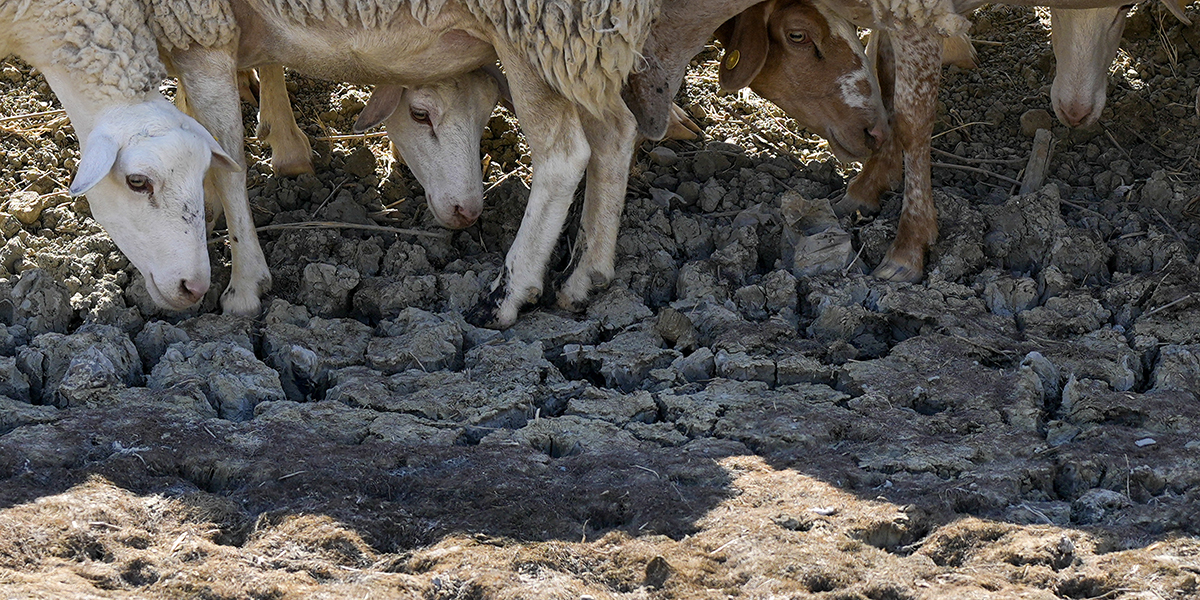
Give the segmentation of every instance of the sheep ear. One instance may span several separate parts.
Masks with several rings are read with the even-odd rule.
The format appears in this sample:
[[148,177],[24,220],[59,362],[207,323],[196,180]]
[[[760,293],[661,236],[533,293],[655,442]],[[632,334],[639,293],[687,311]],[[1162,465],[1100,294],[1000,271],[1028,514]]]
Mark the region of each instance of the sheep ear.
[[749,85],[759,73],[765,64],[769,49],[769,40],[767,22],[773,2],[768,1],[756,5],[742,12],[721,27],[721,33],[728,35],[725,51],[719,70],[719,81],[722,90],[727,92],[741,89]]
[[242,171],[242,166],[224,150],[210,132],[198,122],[189,117],[184,122],[187,129],[203,139],[208,146],[212,153],[213,164],[220,167],[233,172],[238,172]]
[[70,187],[70,195],[75,197],[85,194],[109,174],[115,162],[119,149],[119,145],[117,141],[105,133],[93,132],[88,138],[86,147],[82,154],[76,175]]
[[403,97],[405,90],[404,86],[390,85],[380,85],[375,87],[367,104],[360,113],[352,128],[353,133],[362,133],[374,127],[387,120],[397,109]]
[[495,80],[498,85],[501,99],[506,109],[513,112],[513,107],[511,90],[506,76],[497,64],[485,65],[480,68]]
[[1170,13],[1185,25],[1190,26],[1191,22],[1184,12],[1184,7],[1188,3],[1187,0],[1163,0],[1163,3]]

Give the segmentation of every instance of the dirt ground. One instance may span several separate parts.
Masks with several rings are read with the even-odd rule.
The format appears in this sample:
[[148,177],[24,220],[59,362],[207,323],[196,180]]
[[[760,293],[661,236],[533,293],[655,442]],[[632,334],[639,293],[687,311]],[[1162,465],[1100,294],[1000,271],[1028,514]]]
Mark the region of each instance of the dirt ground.
[[[1200,169],[1194,96],[1200,74],[1200,34],[1143,5],[1130,20],[1101,127],[1075,132],[1052,123],[1055,146],[1047,187],[1024,197],[1011,195],[1033,143],[1020,123],[1045,118],[1053,66],[1045,13],[1000,6],[980,11],[973,30],[982,69],[945,71],[933,175],[943,231],[922,284],[889,284],[868,277],[894,233],[901,199],[893,193],[879,218],[841,221],[860,263],[814,275],[790,205],[839,196],[856,165],[838,165],[820,142],[751,94],[715,98],[715,50],[699,56],[682,98],[706,132],[702,141],[647,144],[636,158],[619,246],[618,279],[580,315],[537,307],[505,333],[474,328],[461,317],[488,289],[515,234],[528,192],[528,159],[510,115],[499,110],[486,135],[488,207],[478,225],[450,235],[437,228],[409,171],[391,160],[385,138],[321,140],[347,131],[366,98],[363,89],[289,76],[303,127],[317,140],[318,174],[290,180],[271,176],[268,150],[251,141],[250,194],[260,226],[328,220],[422,230],[434,237],[370,230],[282,227],[261,234],[276,283],[258,320],[220,317],[216,299],[229,273],[225,245],[213,244],[214,287],[201,307],[181,316],[155,310],[135,270],[66,190],[78,156],[73,132],[57,106],[45,83],[12,58],[0,66],[0,400],[0,598],[371,598],[480,599],[488,598],[1167,599],[1200,598]],[[555,258],[554,278],[568,267],[570,226]]]

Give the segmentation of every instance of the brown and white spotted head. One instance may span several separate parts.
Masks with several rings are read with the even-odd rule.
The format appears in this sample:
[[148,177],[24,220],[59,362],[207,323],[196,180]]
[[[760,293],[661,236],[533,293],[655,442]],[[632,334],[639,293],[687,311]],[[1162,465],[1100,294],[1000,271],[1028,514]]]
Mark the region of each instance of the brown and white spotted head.
[[802,125],[824,137],[840,160],[860,160],[878,148],[890,131],[877,79],[854,27],[850,22],[808,0],[767,0],[748,9],[722,25],[716,34],[726,49],[719,70],[721,87],[725,92],[748,87],[777,105]]

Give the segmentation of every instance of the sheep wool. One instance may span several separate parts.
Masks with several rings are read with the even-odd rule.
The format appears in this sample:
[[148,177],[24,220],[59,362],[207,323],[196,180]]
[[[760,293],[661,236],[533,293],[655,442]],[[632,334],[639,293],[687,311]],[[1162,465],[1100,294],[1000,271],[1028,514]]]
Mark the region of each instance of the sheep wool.
[[33,31],[38,31],[51,51],[50,59],[82,77],[91,78],[97,84],[80,86],[81,90],[93,99],[101,101],[123,100],[132,101],[158,89],[167,72],[159,59],[156,41],[146,23],[146,12],[138,0],[20,0],[13,15],[13,23],[19,28],[27,26]]
[[186,50],[193,43],[206,47],[218,47],[233,42],[238,31],[231,4],[226,0],[140,0],[147,5],[152,31],[165,50],[181,49]]
[[514,47],[521,48],[549,85],[570,100],[594,115],[601,116],[613,109],[603,101],[619,100],[624,82],[641,60],[640,52],[649,34],[651,22],[659,11],[659,1],[650,0],[467,0],[468,7],[475,16],[494,25],[499,35]]
[[895,28],[911,25],[924,28],[928,27],[947,37],[951,37],[965,34],[970,26],[970,21],[956,11],[953,0],[869,0],[876,23]]
[[[659,0],[265,0],[279,14],[302,24],[315,20],[332,19],[344,26],[381,27],[391,22],[401,8],[407,6],[412,16],[421,23],[429,23],[449,2],[459,2],[477,19],[494,27],[499,40],[523,51],[551,87],[595,115],[604,115],[612,109],[625,80],[637,64],[652,21],[658,12]],[[220,0],[190,0],[200,2]]]

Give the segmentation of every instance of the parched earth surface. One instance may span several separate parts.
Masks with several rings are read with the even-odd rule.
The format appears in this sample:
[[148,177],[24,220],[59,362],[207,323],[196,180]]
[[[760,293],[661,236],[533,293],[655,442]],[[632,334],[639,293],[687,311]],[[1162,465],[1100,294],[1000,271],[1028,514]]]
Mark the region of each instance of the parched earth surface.
[[[155,310],[135,270],[89,217],[86,201],[63,194],[78,157],[73,132],[56,107],[44,82],[14,60],[0,68],[0,200],[0,598],[808,598],[894,600],[925,598],[1186,599],[1200,595],[1200,175],[1194,95],[1200,73],[1200,26],[1187,28],[1143,5],[1131,18],[1101,128],[1071,132],[1032,110],[1048,110],[1053,63],[1044,13],[999,7],[981,11],[973,29],[982,69],[945,71],[936,159],[934,175],[942,232],[922,284],[889,284],[862,273],[882,257],[896,224],[901,199],[893,194],[877,219],[821,219],[824,200],[840,196],[847,175],[814,138],[750,94],[715,98],[714,50],[698,58],[683,99],[707,134],[701,141],[646,144],[633,166],[616,279],[581,315],[539,306],[505,332],[476,329],[462,318],[492,282],[517,229],[527,193],[528,159],[509,114],[498,111],[486,136],[488,207],[480,224],[450,235],[433,225],[418,185],[378,138],[327,139],[347,130],[366,97],[360,89],[291,77],[303,125],[317,141],[318,174],[290,180],[271,176],[267,149],[251,142],[251,196],[260,226],[329,221],[425,231],[426,237],[381,230],[279,227],[261,233],[276,284],[259,319],[221,317],[215,299],[228,275],[227,249],[213,244],[214,290],[200,308],[183,315]],[[1032,146],[1021,119],[1050,126],[1056,141],[1047,187],[1023,197],[1011,193]],[[568,268],[567,236],[556,257],[554,276]],[[858,264],[814,260],[847,249]]]

